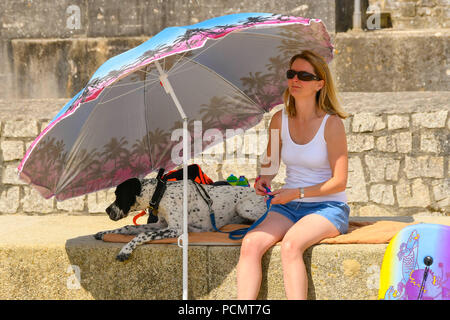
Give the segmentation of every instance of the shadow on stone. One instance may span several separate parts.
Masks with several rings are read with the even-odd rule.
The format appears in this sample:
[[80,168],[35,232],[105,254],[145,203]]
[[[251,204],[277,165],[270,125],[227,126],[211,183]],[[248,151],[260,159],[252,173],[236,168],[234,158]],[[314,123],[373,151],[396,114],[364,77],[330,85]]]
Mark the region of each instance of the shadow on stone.
[[[168,244],[147,244],[139,246],[133,253],[130,259],[125,262],[120,262],[114,259],[124,244],[120,243],[108,243],[96,240],[91,236],[83,236],[67,240],[65,247],[70,263],[78,267],[80,271],[80,285],[92,295],[94,299],[182,299],[183,286],[182,281],[182,249],[176,245]],[[220,286],[234,286],[230,292],[235,292],[235,276],[230,275],[235,268],[239,257],[239,247],[219,246],[199,246],[193,245],[189,247],[188,284],[188,299],[235,299],[232,295],[225,297],[215,297],[215,289]],[[223,256],[219,252],[224,253],[224,249],[229,253]],[[236,257],[228,260],[230,254]],[[221,287],[220,292],[227,291]],[[215,250],[218,255],[214,254]]]

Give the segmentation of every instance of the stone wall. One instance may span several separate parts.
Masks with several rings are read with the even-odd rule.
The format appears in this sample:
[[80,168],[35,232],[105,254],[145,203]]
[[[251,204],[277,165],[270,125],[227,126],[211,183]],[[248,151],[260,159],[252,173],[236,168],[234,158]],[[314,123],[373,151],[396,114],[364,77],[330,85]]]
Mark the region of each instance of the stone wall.
[[218,16],[243,12],[269,12],[296,15],[306,17],[320,17],[325,23],[329,31],[334,32],[335,28],[335,0],[282,0],[278,1],[266,0],[150,0],[129,0],[125,2],[120,0],[62,0],[54,1],[10,0],[1,0],[0,5],[0,39],[35,38],[74,38],[97,37],[146,36],[152,36],[167,27],[189,25]]
[[[70,98],[81,90],[98,67],[108,59],[138,45],[166,27],[172,25],[186,25],[224,14],[250,11],[273,12],[309,17],[318,17],[323,20],[335,46],[335,58],[331,65],[336,75],[336,85],[340,91],[370,92],[431,90],[436,91],[449,90],[449,34],[446,30],[450,7],[447,1],[370,1],[384,11],[392,12],[394,29],[373,30],[369,32],[346,32],[351,26],[353,7],[353,0],[309,0],[300,2],[293,0],[274,1],[172,0],[143,0],[128,1],[125,9],[120,1],[88,0],[69,1],[65,0],[48,2],[23,0],[0,1],[0,99]],[[424,10],[431,10],[428,23],[417,24],[422,20],[417,17]],[[367,8],[368,0],[362,0],[362,9]],[[407,17],[409,11],[414,12],[414,16]],[[74,15],[79,15],[80,19],[72,19]],[[77,9],[67,10],[76,5]]]
[[69,0],[47,1],[15,0],[1,0],[0,5],[0,99],[26,99],[71,97],[84,87],[96,69],[108,59],[140,44],[167,27],[188,25],[222,15],[245,12],[270,12],[322,19],[329,32],[334,34],[336,21],[349,24],[350,16],[336,18],[335,0],[288,0],[277,1],[261,0],[129,0],[125,2],[118,0]]
[[450,7],[450,0],[369,0],[369,5],[377,6],[381,11],[390,12],[392,23],[392,27],[395,29],[418,29],[422,28],[426,29],[433,28],[449,28]]
[[[449,163],[450,93],[407,92],[403,93],[344,93],[342,105],[350,115],[344,122],[346,128],[349,154],[349,171],[347,193],[353,216],[400,216],[422,214],[450,215],[450,167]],[[66,212],[80,214],[103,213],[108,204],[114,200],[113,189],[99,192],[61,202],[43,199],[35,190],[18,180],[15,170],[31,142],[53,117],[62,104],[58,99],[51,107],[43,101],[32,101],[28,108],[0,103],[0,132],[0,214],[45,214]],[[266,129],[272,114],[267,114],[259,125],[243,135],[238,135],[226,142],[205,151],[203,155],[194,159],[214,181],[226,179],[231,173],[248,177],[252,185],[260,170],[260,159],[267,142]],[[285,174],[283,165],[272,186],[281,187]],[[16,111],[11,113],[8,107]]]

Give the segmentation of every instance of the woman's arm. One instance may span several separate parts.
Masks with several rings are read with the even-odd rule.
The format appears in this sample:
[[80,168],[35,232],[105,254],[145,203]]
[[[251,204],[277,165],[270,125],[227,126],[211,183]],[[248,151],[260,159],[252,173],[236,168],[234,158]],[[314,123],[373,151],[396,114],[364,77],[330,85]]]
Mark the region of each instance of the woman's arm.
[[[325,139],[327,143],[328,158],[332,172],[332,177],[328,180],[322,183],[304,188],[304,197],[316,197],[345,191],[347,182],[348,170],[348,158],[347,143],[344,124],[342,120],[337,116],[330,116],[327,121],[325,128]],[[286,203],[300,197],[300,190],[296,188],[294,189],[281,189],[274,192],[272,194],[276,195],[272,200],[272,204],[282,203]]]
[[263,195],[267,194],[264,188],[265,187],[271,188],[271,182],[278,172],[280,164],[281,150],[281,121],[282,111],[279,111],[273,115],[270,123],[268,133],[268,144],[261,163],[261,170],[260,179],[255,185],[255,189],[257,194]]

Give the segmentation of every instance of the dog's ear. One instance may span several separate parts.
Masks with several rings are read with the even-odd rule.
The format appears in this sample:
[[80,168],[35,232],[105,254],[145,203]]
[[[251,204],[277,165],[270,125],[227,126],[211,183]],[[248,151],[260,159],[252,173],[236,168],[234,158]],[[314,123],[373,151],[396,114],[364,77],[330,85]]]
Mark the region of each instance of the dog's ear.
[[136,178],[131,178],[118,185],[115,192],[116,196],[120,193],[125,194],[135,195],[136,196],[141,194],[142,189],[140,180]]
[[141,194],[141,189],[142,189],[140,180],[136,178],[132,178],[127,180],[119,185],[117,187],[115,191],[116,198],[115,203],[123,212],[126,216],[130,209],[136,202],[136,197]]
[[130,183],[130,188],[131,194],[135,195],[137,196],[141,194],[142,188],[141,182],[140,180],[136,178],[131,178],[133,179],[129,179]]

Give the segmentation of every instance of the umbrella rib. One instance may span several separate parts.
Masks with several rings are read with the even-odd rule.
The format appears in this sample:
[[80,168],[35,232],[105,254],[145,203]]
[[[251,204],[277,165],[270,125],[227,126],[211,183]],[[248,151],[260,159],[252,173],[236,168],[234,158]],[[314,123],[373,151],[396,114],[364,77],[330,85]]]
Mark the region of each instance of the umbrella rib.
[[285,40],[298,41],[294,38],[290,38],[278,35],[272,34],[267,34],[257,33],[241,31],[240,32],[236,32],[235,35],[243,34],[244,35],[250,35],[253,37],[257,36],[264,37],[268,37],[280,39]]
[[[215,39],[207,39],[202,47],[202,50],[192,57],[192,59],[195,59],[206,51],[219,43],[221,43],[219,42],[225,38],[224,36],[223,38]],[[187,50],[189,51],[185,51],[176,64],[175,63],[167,73],[169,74],[176,71],[189,61],[184,62],[183,64],[174,69],[178,64],[181,59],[184,58],[185,54],[188,52],[192,52],[192,50]],[[205,46],[208,41],[209,40],[215,40],[215,42],[210,45],[205,47]]]
[[[218,77],[220,78],[234,89],[239,92],[246,98],[261,109],[261,110],[266,111],[261,107],[245,93],[238,87],[228,80],[218,73],[204,65],[196,61],[189,58],[184,58],[190,61],[188,61],[184,62],[183,65],[189,62],[191,62],[196,65],[212,73]],[[170,75],[178,74],[179,73],[184,72],[192,68],[194,68],[194,66],[192,66],[192,67],[188,69],[180,70],[176,73],[171,73]]]
[[[106,101],[103,101],[105,98],[107,94],[106,89],[110,90],[108,92],[112,89],[112,86],[110,86],[106,87],[104,92],[101,93],[100,101],[96,104],[98,105],[105,104],[105,103],[110,102],[128,94],[141,89],[150,86],[148,85],[152,85],[158,81],[159,79],[158,80],[154,80],[149,83],[149,84],[141,86],[133,90],[131,90],[123,94]],[[58,184],[55,190],[59,190],[63,188],[72,181],[74,177],[66,179],[64,183],[65,184]],[[67,172],[65,169],[62,175],[63,177],[66,172]],[[72,150],[73,149],[71,149],[68,154],[71,154]],[[66,165],[65,165],[64,168],[71,167]],[[89,118],[88,118],[85,123],[87,123]],[[58,194],[58,191],[54,192]]]
[[[149,161],[149,168],[151,172],[154,164],[152,153],[152,151],[150,137],[149,131],[148,116],[149,111],[147,105],[147,100],[148,102],[146,88],[144,88],[143,91],[143,101],[144,105],[145,121],[145,135],[147,144]],[[148,71],[144,70],[150,68],[148,64],[145,69],[142,70],[145,72],[146,76],[151,75],[151,72],[146,72]],[[147,81],[147,77],[146,79],[143,81]]]
[[[215,41],[212,45],[208,46],[204,45],[202,50],[193,57],[191,58],[193,59],[197,58],[199,56],[209,49],[218,44],[222,40],[233,35],[235,36],[240,34],[244,34],[248,35],[265,37],[280,38],[284,40],[290,40],[295,41],[295,39],[291,38],[289,38],[277,35],[269,34],[254,33],[237,30],[221,38],[217,39],[207,39],[206,42],[208,42],[208,40],[215,40]],[[191,51],[184,51],[183,54],[171,68],[167,73],[169,74],[173,72],[175,72],[183,66],[186,62],[179,66],[178,65],[179,62],[184,56],[187,52],[193,52]]]
[[[111,85],[106,87],[106,88],[110,88],[123,87],[137,84],[141,83],[145,83],[149,81],[143,80],[142,81],[138,81],[127,83],[123,83]],[[154,79],[149,79],[155,81],[156,81],[160,80],[156,78]]]
[[[143,70],[143,68],[140,69],[135,71],[142,72],[148,76],[149,75],[153,77],[149,80],[159,80],[159,75],[154,73]],[[143,67],[147,67],[150,63],[146,65]]]
[[[188,52],[192,52],[192,50],[187,50],[183,52],[178,59],[167,72],[169,74],[172,70],[173,69],[177,66],[181,59],[185,57],[185,56]],[[196,57],[195,55],[194,59]],[[165,57],[164,60],[165,62]],[[165,64],[164,65],[165,67]]]
[[[66,186],[72,182],[75,177],[75,176],[71,175],[73,176],[70,178],[69,171],[70,166],[66,164],[71,160],[70,156],[72,153],[73,149],[77,142],[80,138],[80,136],[78,136],[75,142],[70,149],[71,150],[67,153],[68,157],[66,159],[64,164],[62,173],[61,173],[60,177],[64,177],[66,176],[69,178],[65,179],[61,179],[59,180],[55,189],[55,194],[57,194],[58,190],[62,190]],[[100,93],[100,99],[98,105],[102,102],[106,95],[106,90],[110,88],[106,86],[105,90]],[[83,126],[84,127],[92,115],[90,114],[84,123]]]
[[[157,80],[153,80],[149,83],[129,91],[120,95],[116,96],[113,98],[109,100],[103,102],[103,101],[98,103],[98,105],[101,104],[105,104],[105,103],[113,101],[126,95],[141,89],[145,88],[158,82],[159,80],[158,78]],[[108,87],[106,88],[110,88],[112,87]]]

